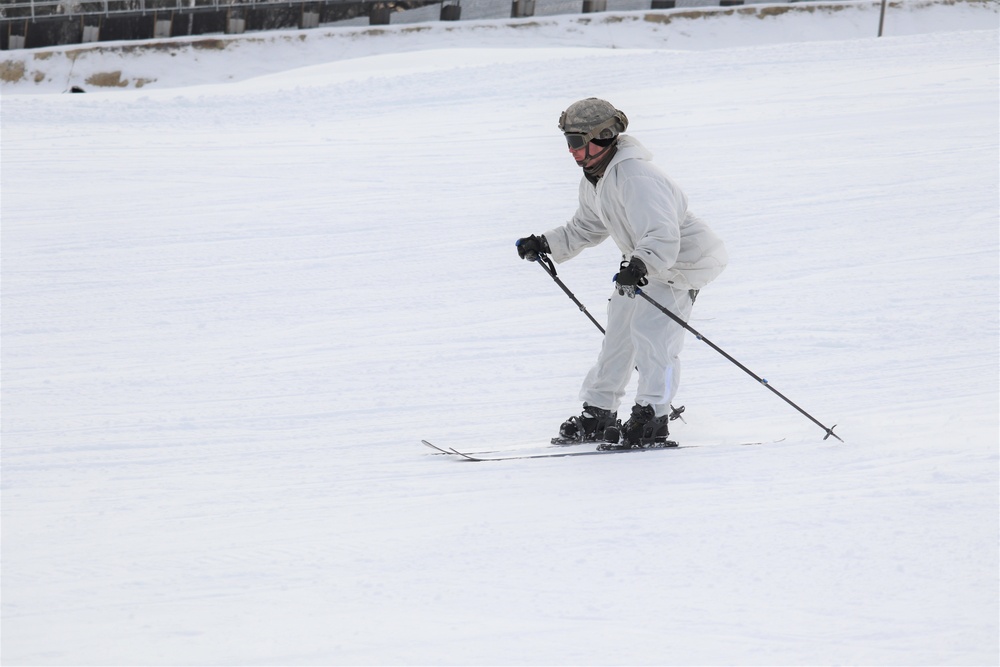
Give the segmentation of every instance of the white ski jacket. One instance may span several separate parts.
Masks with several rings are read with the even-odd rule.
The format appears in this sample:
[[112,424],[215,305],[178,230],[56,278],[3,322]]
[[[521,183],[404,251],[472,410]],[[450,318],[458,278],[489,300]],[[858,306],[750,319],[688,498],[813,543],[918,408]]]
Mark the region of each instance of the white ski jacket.
[[728,255],[722,241],[708,226],[689,211],[687,198],[681,190],[661,169],[651,162],[652,154],[635,139],[627,135],[620,135],[617,152],[595,187],[584,175],[579,186],[579,207],[572,219],[562,226],[545,232],[552,259],[561,263],[574,257],[586,248],[596,246],[611,236],[625,258],[639,257],[647,267],[649,279],[666,283],[678,289],[701,289],[720,274],[728,262]]

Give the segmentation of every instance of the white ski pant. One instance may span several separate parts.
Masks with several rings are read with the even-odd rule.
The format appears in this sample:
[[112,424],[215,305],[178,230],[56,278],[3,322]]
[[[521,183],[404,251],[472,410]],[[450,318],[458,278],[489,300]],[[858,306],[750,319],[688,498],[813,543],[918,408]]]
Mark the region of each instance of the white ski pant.
[[[638,384],[635,403],[653,406],[658,417],[670,413],[670,404],[679,387],[680,371],[679,355],[685,341],[685,329],[640,296],[632,298],[618,294],[615,290],[608,304],[606,333],[597,362],[585,378],[580,395],[582,401],[591,406],[617,411],[620,405],[633,370],[638,369]],[[641,289],[650,297],[686,322],[690,316],[693,304],[688,290],[679,290],[663,283],[652,281]]]

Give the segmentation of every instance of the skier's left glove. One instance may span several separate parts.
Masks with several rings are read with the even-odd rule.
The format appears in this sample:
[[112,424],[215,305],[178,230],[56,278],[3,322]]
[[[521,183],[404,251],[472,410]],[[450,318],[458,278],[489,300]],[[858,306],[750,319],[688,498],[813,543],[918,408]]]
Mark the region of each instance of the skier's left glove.
[[646,267],[642,260],[636,257],[632,257],[630,261],[621,263],[619,273],[615,275],[614,281],[619,294],[630,298],[634,298],[637,289],[648,284],[646,277],[647,271]]

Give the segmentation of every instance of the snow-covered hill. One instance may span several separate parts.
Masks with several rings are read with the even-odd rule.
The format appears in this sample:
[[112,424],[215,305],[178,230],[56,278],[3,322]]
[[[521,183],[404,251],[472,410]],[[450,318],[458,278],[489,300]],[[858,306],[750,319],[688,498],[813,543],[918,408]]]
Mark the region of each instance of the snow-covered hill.
[[[428,27],[421,43],[397,33],[398,53],[377,51],[353,29],[325,32],[342,52],[294,50],[280,38],[251,47],[275,57],[251,69],[240,49],[149,55],[157,85],[81,95],[21,95],[21,83],[4,88],[2,103],[2,366],[2,663],[11,665],[280,664],[996,664],[998,657],[998,281],[998,37],[995,4],[896,10],[916,28],[875,40],[872,9],[815,15],[814,34],[725,44],[675,32],[657,47],[643,21],[602,24],[619,48],[599,48],[574,19],[552,19],[514,43],[489,42],[486,22],[471,31],[483,44],[453,43],[443,26]],[[596,356],[600,334],[539,268],[516,258],[513,241],[571,216],[579,175],[555,126],[559,112],[576,98],[605,96],[629,114],[631,131],[686,190],[694,210],[726,239],[732,264],[698,299],[692,325],[841,434],[839,444],[706,346],[690,338],[679,400],[688,410],[672,435],[699,448],[612,456],[474,464],[431,454],[418,440],[476,450],[535,451],[576,409],[579,383]],[[608,245],[560,266],[560,276],[600,319],[618,258]],[[733,36],[752,19],[736,15],[689,23]],[[946,16],[974,11],[986,25],[945,30]],[[865,16],[864,33],[840,33],[847,15]],[[135,56],[121,71],[138,77],[148,56]]]
[[[106,90],[152,89],[238,81],[307,66],[377,55],[409,53],[435,49],[488,49],[565,48],[706,50],[794,42],[864,39],[877,35],[881,3],[869,0],[855,2],[818,2],[783,4],[757,4],[731,8],[690,8],[667,11],[606,12],[586,15],[537,16],[531,19],[409,23],[389,26],[324,28],[238,35],[213,35],[142,42],[114,42],[6,52],[0,60],[0,89],[5,93],[63,93],[75,86],[87,91]],[[896,37],[939,31],[997,28],[998,3],[978,0],[908,0],[889,5],[883,34]],[[403,13],[423,16],[438,8],[434,6]]]

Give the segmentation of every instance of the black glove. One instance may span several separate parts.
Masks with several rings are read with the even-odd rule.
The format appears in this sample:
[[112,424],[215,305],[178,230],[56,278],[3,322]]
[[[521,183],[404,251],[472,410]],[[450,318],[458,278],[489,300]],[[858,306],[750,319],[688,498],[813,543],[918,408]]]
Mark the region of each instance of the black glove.
[[614,280],[619,294],[630,298],[634,298],[637,288],[647,285],[648,281],[646,278],[647,270],[645,265],[638,257],[632,257],[630,261],[621,263],[619,273],[615,275]]
[[530,261],[537,261],[539,254],[548,254],[551,252],[547,241],[543,235],[540,236],[532,235],[531,236],[523,238],[517,240],[516,244],[518,253],[521,259],[526,259]]

